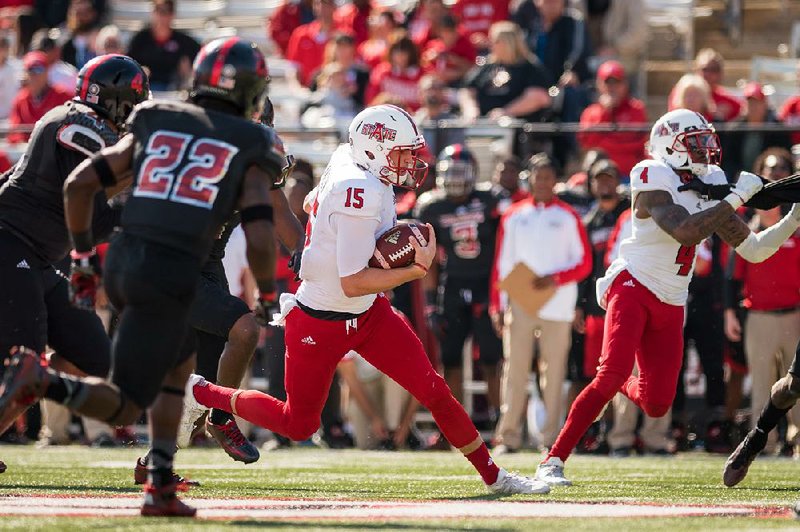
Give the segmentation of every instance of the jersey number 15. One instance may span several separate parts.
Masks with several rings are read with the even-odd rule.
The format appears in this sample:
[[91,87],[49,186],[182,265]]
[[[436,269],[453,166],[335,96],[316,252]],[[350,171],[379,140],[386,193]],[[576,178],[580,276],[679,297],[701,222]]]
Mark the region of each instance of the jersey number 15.
[[239,149],[233,145],[214,139],[202,137],[197,139],[191,135],[171,131],[159,130],[151,136],[145,150],[146,156],[141,165],[133,195],[177,202],[207,209],[211,209],[219,191],[217,183],[225,177],[232,158],[238,153]]

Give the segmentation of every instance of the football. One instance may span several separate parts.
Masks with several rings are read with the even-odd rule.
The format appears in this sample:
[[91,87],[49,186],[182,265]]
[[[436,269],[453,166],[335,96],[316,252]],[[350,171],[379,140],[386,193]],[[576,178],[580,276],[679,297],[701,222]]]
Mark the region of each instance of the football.
[[370,267],[388,269],[406,267],[413,263],[415,254],[410,239],[415,237],[422,246],[427,244],[429,237],[429,229],[425,224],[413,223],[400,223],[384,233],[377,239],[374,253],[368,264]]

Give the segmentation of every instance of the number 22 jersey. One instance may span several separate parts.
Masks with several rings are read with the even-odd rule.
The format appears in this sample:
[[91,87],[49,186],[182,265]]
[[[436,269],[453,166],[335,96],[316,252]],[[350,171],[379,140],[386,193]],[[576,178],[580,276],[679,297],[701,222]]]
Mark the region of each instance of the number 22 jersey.
[[135,137],[134,167],[135,184],[122,216],[122,227],[124,231],[184,252],[205,261],[224,223],[228,221],[237,205],[244,176],[250,166],[257,165],[275,180],[286,161],[274,142],[275,133],[270,129],[237,116],[202,108],[188,102],[171,102],[154,100],[140,104],[128,119],[128,129]]
[[[596,282],[597,300],[601,307],[606,308],[606,294],[617,275],[625,269],[664,303],[679,306],[685,305],[688,297],[688,289],[694,268],[696,246],[683,246],[656,224],[652,217],[644,219],[637,218],[634,211],[632,219],[632,235],[621,243],[619,255],[609,267],[605,276]],[[683,183],[679,175],[668,165],[656,160],[643,160],[631,170],[631,203],[634,207],[638,193],[659,190],[669,193],[674,203],[683,207],[692,215],[719,204],[717,200],[707,200],[692,191],[679,192],[678,189]],[[711,184],[726,184],[727,180],[723,171],[718,166],[712,166],[710,173],[702,178],[704,182]]]

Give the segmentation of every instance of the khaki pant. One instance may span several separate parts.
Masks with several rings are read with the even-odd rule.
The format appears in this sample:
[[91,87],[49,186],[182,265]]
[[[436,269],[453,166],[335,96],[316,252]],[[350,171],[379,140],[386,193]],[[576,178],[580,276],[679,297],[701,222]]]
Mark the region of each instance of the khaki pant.
[[[409,393],[386,375],[381,375],[377,378],[361,382],[370,401],[383,420],[387,430],[395,430],[401,421],[404,408],[409,398]],[[355,400],[351,397],[347,408],[348,416],[353,428],[356,446],[360,449],[375,448],[379,443],[372,434],[371,427],[371,420],[361,409]]]
[[505,315],[505,328],[503,336],[504,358],[501,387],[501,414],[495,434],[496,443],[501,443],[511,448],[520,448],[522,444],[522,424],[528,397],[527,388],[534,350],[534,340],[539,332],[540,359],[539,365],[541,393],[548,417],[541,432],[541,444],[547,447],[552,446],[558,434],[565,400],[563,386],[567,369],[567,359],[571,341],[571,323],[545,320],[530,316],[513,303]]
[[[769,400],[772,385],[780,378],[786,374],[793,360],[800,333],[800,311],[782,314],[754,311],[749,311],[745,327],[745,349],[752,383],[751,402],[752,407],[751,428],[755,427],[758,416]],[[797,405],[789,411],[789,419],[793,427],[789,426],[789,440],[795,436],[800,425],[800,405]],[[767,450],[771,451],[774,447],[777,438],[776,431],[770,431]]]
[[[608,443],[611,450],[627,447],[632,447],[635,441],[635,431],[640,410],[636,405],[619,392],[613,399],[612,406],[614,413],[614,424],[608,435]],[[643,424],[639,433],[646,450],[655,450],[668,449],[670,442],[666,435],[670,431],[671,418],[671,410],[665,415],[656,419],[645,414]],[[634,366],[633,375],[638,375],[638,367]]]
[[[58,403],[48,400],[41,400],[40,405],[42,412],[42,427],[39,435],[40,439],[48,439],[53,444],[64,445],[70,443],[69,428],[72,417],[72,412],[66,407]],[[81,417],[86,438],[89,444],[103,434],[114,436],[113,428],[102,422],[86,417]]]

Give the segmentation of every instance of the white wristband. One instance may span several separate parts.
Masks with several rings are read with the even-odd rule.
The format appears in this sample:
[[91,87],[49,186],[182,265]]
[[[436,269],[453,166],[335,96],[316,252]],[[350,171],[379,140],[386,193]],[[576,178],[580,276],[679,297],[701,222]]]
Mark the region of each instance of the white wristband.
[[733,209],[735,211],[744,204],[743,200],[739,195],[734,192],[731,192],[722,199],[729,203]]

